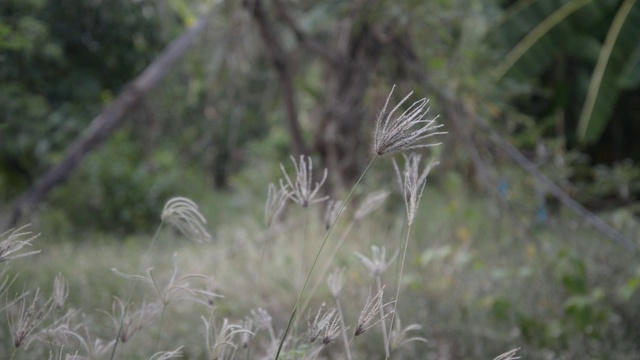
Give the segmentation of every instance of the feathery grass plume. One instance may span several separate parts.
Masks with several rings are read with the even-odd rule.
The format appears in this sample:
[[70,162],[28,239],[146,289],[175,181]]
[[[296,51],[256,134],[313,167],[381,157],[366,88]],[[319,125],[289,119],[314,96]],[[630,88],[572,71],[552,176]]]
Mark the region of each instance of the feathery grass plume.
[[396,315],[395,320],[395,324],[394,328],[390,331],[390,348],[392,351],[400,348],[412,342],[422,342],[427,343],[427,340],[425,338],[418,336],[409,336],[409,333],[413,331],[418,331],[422,329],[422,326],[418,324],[412,324],[403,329],[400,318]]
[[288,197],[293,201],[302,207],[305,208],[312,204],[327,200],[329,196],[320,197],[316,197],[321,187],[327,179],[328,172],[325,167],[322,179],[313,186],[313,170],[311,157],[307,156],[305,162],[305,156],[301,154],[299,164],[292,155],[290,158],[294,166],[295,174],[295,181],[292,180],[287,173],[282,163],[279,164],[286,181],[286,185],[281,179],[280,181],[281,189],[287,189],[289,186]]
[[182,350],[183,346],[171,351],[164,351],[158,352],[152,355],[149,359],[150,360],[165,360],[178,358],[182,358],[183,356]]
[[284,209],[287,200],[289,195],[289,186],[285,185],[278,190],[276,186],[272,182],[268,187],[268,192],[267,199],[265,207],[265,213],[264,218],[265,224],[268,228],[275,220],[277,220]]
[[342,333],[346,330],[342,324],[341,315],[338,313],[333,316],[333,317],[329,323],[324,327],[324,333],[322,337],[322,341],[321,341],[323,345],[327,345],[333,341],[338,335]]
[[242,321],[242,326],[247,332],[242,333],[240,336],[240,343],[244,349],[248,349],[254,334],[256,334],[257,330],[257,326],[252,318],[247,317]]
[[[383,304],[383,297],[384,289],[382,289],[376,293],[372,298],[371,293],[371,288],[369,294],[360,315],[356,325],[354,335],[358,336],[362,334],[372,327],[379,323],[381,321],[385,318],[379,318],[374,322],[371,321],[377,317],[381,309],[388,305],[393,303],[393,301]],[[391,314],[393,312],[390,312],[385,315],[385,317]]]
[[371,193],[366,196],[356,211],[354,215],[354,220],[360,220],[367,216],[382,206],[385,201],[389,195],[389,192],[385,190],[379,190]]
[[419,167],[422,156],[412,152],[409,156],[403,155],[405,161],[404,164],[404,170],[402,173],[394,159],[393,164],[394,168],[400,182],[401,187],[403,190],[409,226],[411,226],[415,218],[418,206],[426,184],[426,180],[432,168],[438,164],[438,162],[431,161],[420,173]]
[[42,299],[39,288],[37,288],[32,300],[28,304],[28,294],[24,293],[19,296],[19,300],[14,305],[19,309],[9,309],[14,311],[8,311],[7,318],[9,324],[9,328],[13,341],[14,348],[18,348],[26,342],[33,331],[41,325],[50,313],[53,307],[53,302],[51,298],[47,299]]
[[238,346],[236,339],[239,335],[247,332],[253,335],[249,330],[245,329],[240,325],[230,323],[228,319],[225,318],[222,325],[218,330],[213,323],[213,320],[209,321],[204,318],[202,318],[205,324],[206,332],[206,343],[208,354],[210,359],[227,360],[233,359]]
[[26,231],[24,230],[31,225],[27,224],[19,228],[6,231],[0,235],[0,238],[6,238],[0,242],[0,263],[19,258],[36,254],[40,252],[40,250],[31,251],[20,253],[18,252],[24,247],[32,245],[32,241],[36,239],[39,235],[32,235],[32,232]]
[[320,335],[323,331],[331,322],[336,313],[336,309],[331,309],[325,312],[323,312],[326,303],[322,303],[312,322],[311,318],[309,313],[308,320],[308,338],[310,343],[313,343]]
[[112,306],[111,313],[106,313],[113,322],[115,327],[119,334],[119,341],[126,343],[136,333],[141,330],[149,324],[155,315],[159,314],[159,308],[158,304],[148,303],[144,301],[139,309],[133,312],[127,312],[127,305],[117,297],[115,297]]
[[379,156],[399,151],[404,152],[421,148],[437,146],[441,143],[425,143],[424,140],[437,135],[447,134],[444,132],[436,131],[444,125],[435,123],[439,116],[437,115],[432,119],[424,118],[430,109],[427,105],[429,101],[424,98],[415,102],[401,114],[394,118],[394,115],[413,93],[412,91],[398,103],[388,114],[386,110],[396,85],[394,85],[388,96],[384,106],[377,119],[374,140],[374,153]]
[[[11,276],[7,275],[8,267],[4,266],[0,272],[0,299],[5,298],[6,294],[10,287],[14,282],[17,278],[17,275]],[[4,305],[0,305],[0,312],[3,311],[13,303],[6,303],[6,302],[2,304]]]
[[115,343],[115,340],[105,341],[99,338],[94,338],[91,333],[91,330],[95,330],[89,326],[90,323],[83,312],[82,316],[84,320],[80,322],[80,328],[84,329],[82,336],[78,340],[86,356],[78,356],[77,360],[85,360],[100,359],[104,357]]
[[262,308],[260,308],[251,310],[251,316],[256,325],[256,330],[265,329],[269,332],[269,335],[272,342],[275,342],[276,340],[275,332],[274,332],[272,324],[272,318],[268,311]]
[[323,223],[325,231],[328,231],[344,209],[342,200],[329,200],[325,214]]
[[150,285],[157,295],[162,305],[167,306],[173,303],[184,301],[191,301],[209,307],[213,298],[219,298],[223,296],[214,292],[203,289],[195,289],[191,287],[189,281],[193,279],[203,280],[203,282],[209,282],[209,277],[199,274],[189,274],[178,277],[178,269],[176,265],[172,274],[166,285],[162,286],[153,273],[153,268],[149,268],[147,276],[126,274],[121,272],[114,268],[111,269],[114,274],[132,280],[137,280]]
[[521,358],[518,355],[517,357],[517,352],[521,349],[519,348],[515,348],[494,358],[494,360],[516,360]]
[[165,223],[171,224],[181,231],[182,233],[199,241],[206,240],[210,240],[211,236],[206,229],[207,222],[203,215],[199,212],[199,209],[196,203],[189,199],[184,197],[174,197],[167,201],[163,209],[161,216],[161,220]]
[[67,281],[60,272],[54,279],[53,288],[53,293],[52,297],[55,308],[59,310],[63,308],[66,300],[69,294],[69,289]]
[[371,248],[372,256],[368,257],[358,252],[354,252],[361,262],[370,273],[373,277],[379,277],[395,259],[398,255],[397,251],[387,263],[386,256],[386,246],[379,247],[374,244]]
[[37,342],[47,344],[50,348],[54,348],[58,346],[64,346],[65,344],[69,344],[69,340],[72,339],[82,342],[84,341],[81,335],[77,331],[82,326],[78,325],[76,317],[80,312],[76,310],[69,310],[66,314],[52,322],[52,323],[30,336],[25,343],[25,347],[29,346],[32,342]]
[[343,286],[343,280],[344,268],[339,268],[341,269],[336,269],[328,276],[327,280],[327,284],[331,294],[335,298],[337,298]]
[[[375,279],[377,290],[381,292],[383,288],[382,281],[382,274],[397,255],[397,252],[387,264],[386,257],[386,249],[383,245],[381,248],[375,245],[371,247],[372,255],[370,258],[358,252],[355,253],[366,268]],[[384,307],[378,308],[380,319],[380,325],[383,338],[383,342],[386,359],[390,356],[389,340],[387,334],[387,325],[385,319],[388,314],[385,314]]]

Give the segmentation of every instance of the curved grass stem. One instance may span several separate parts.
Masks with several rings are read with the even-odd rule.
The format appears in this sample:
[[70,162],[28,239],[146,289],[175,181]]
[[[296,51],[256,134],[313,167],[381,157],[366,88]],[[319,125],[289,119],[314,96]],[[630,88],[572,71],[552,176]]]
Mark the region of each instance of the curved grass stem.
[[[339,217],[338,215],[333,221],[323,240],[323,241],[312,263],[302,287],[299,293],[295,304],[284,332],[278,346],[274,359],[277,360],[279,356],[285,341],[294,319],[296,318],[300,301],[309,281],[318,260]],[[341,214],[351,197],[369,169],[378,156],[376,154],[368,164],[359,178],[352,188],[342,205],[338,213]]]

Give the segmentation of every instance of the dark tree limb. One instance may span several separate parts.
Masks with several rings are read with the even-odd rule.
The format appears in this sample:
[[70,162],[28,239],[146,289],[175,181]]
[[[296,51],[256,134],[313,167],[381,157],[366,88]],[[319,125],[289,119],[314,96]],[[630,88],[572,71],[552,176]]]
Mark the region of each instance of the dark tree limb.
[[263,7],[262,0],[245,0],[244,5],[253,17],[258,26],[260,35],[266,47],[270,59],[276,71],[282,89],[289,130],[291,137],[292,154],[297,158],[300,154],[308,154],[307,146],[305,144],[299,124],[297,105],[292,78],[292,65],[289,60],[289,56],[285,51],[279,41],[271,23],[266,14]]
[[24,216],[30,213],[46,196],[51,189],[64,182],[83,160],[87,154],[99,147],[108,137],[124,123],[126,114],[131,111],[150,90],[154,88],[173,66],[186,52],[193,42],[195,38],[206,26],[207,14],[198,20],[195,25],[188,29],[179,37],[170,43],[154,61],[112,102],[91,122],[87,128],[66,150],[64,158],[59,162],[48,169],[28,190],[13,201],[0,219],[0,227],[5,229],[14,226]]

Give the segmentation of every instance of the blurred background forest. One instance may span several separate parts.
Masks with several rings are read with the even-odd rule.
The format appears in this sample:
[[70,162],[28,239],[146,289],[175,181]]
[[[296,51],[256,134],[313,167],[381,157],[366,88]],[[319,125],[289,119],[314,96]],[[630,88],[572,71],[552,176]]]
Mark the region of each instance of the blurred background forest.
[[[515,267],[493,275],[526,279],[532,272],[548,271],[559,289],[557,313],[545,320],[503,293],[461,305],[486,309],[497,332],[504,325],[503,349],[514,343],[541,350],[528,353],[535,358],[585,355],[617,354],[630,359],[640,355],[639,294],[640,163],[640,2],[625,0],[545,0],[513,1],[445,0],[357,0],[353,1],[265,0],[221,1],[173,0],[4,0],[0,5],[0,206],[5,228],[21,197],[48,171],[70,154],[69,148],[99,116],[170,43],[197,23],[205,25],[181,57],[158,83],[129,104],[117,126],[100,138],[74,169],[33,204],[20,203],[18,223],[30,222],[52,242],[89,242],[92,236],[110,236],[123,243],[133,236],[154,232],[164,201],[177,194],[200,200],[212,230],[236,218],[261,219],[267,184],[280,176],[279,162],[287,163],[289,155],[309,154],[330,172],[327,193],[340,196],[354,184],[371,157],[370,145],[375,119],[393,85],[398,93],[430,98],[431,114],[437,114],[449,133],[433,154],[441,163],[429,179],[431,211],[460,217],[449,230],[451,239],[483,238],[474,242],[498,263],[513,255],[504,249],[542,250],[547,242],[553,244],[537,268]],[[444,242],[421,255],[422,266],[457,254]],[[378,167],[372,179],[394,179],[389,167]],[[496,228],[481,230],[486,215]],[[458,356],[475,352],[461,345]],[[462,331],[461,326],[433,336]],[[432,217],[421,219],[428,228]]]

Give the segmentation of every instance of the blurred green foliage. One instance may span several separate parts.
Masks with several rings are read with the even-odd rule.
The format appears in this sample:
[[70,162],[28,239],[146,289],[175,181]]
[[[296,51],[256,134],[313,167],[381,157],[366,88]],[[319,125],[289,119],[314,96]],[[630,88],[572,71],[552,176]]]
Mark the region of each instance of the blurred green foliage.
[[43,170],[60,158],[65,148],[77,136],[104,105],[154,57],[165,42],[155,2],[120,0],[109,1],[21,0],[7,0],[0,4],[0,122],[0,176],[4,189],[0,194],[0,199],[6,200],[13,197],[32,183]]

